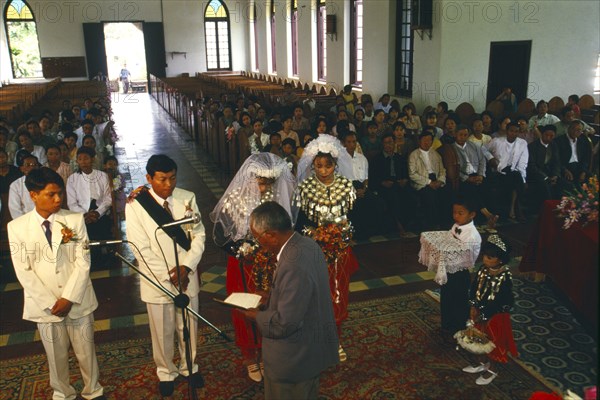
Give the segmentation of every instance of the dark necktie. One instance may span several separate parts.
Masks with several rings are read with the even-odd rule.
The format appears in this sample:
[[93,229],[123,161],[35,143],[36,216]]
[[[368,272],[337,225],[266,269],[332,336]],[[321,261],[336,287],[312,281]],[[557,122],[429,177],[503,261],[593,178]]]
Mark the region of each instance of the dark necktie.
[[50,229],[50,223],[48,220],[44,220],[42,224],[44,226],[45,230],[45,235],[50,246],[51,249],[52,247],[52,233]]
[[168,201],[165,200],[163,204],[163,207],[168,214],[172,217],[173,217],[173,216],[170,210]]
[[395,177],[396,175],[394,159],[393,155],[392,155],[388,157],[390,161],[390,175],[391,177]]

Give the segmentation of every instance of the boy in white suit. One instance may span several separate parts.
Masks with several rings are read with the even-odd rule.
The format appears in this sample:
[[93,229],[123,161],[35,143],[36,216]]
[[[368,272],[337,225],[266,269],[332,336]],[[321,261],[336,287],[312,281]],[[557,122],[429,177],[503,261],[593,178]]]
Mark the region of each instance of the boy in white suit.
[[11,255],[17,277],[24,290],[24,305],[23,318],[37,323],[43,345],[45,349],[49,365],[50,385],[53,389],[53,400],[76,399],[76,392],[69,382],[69,346],[72,345],[79,364],[84,384],[81,396],[86,399],[104,399],[103,388],[98,382],[99,372],[93,337],[93,313],[98,304],[89,275],[90,266],[88,253],[82,245],[88,238],[82,214],[61,209],[64,190],[64,180],[54,171],[46,167],[30,172],[24,182],[35,205],[35,209],[10,222],[8,226],[8,237],[10,242],[18,246],[18,250]]
[[[152,188],[141,187],[133,191],[126,204],[127,237],[140,263],[141,270],[174,294],[178,292],[178,274],[181,280],[182,292],[190,298],[189,307],[197,310],[200,284],[197,266],[204,251],[205,231],[202,222],[181,226],[177,226],[155,232],[158,226],[199,213],[194,193],[176,187],[177,177],[177,164],[166,155],[152,155],[148,161],[146,167],[147,173],[146,178]],[[192,370],[191,375],[186,364],[182,316],[181,309],[176,308],[172,299],[141,277],[140,282],[141,300],[147,303],[153,350],[153,357],[156,364],[159,381],[159,390],[162,396],[170,396],[174,390],[174,381],[179,374],[188,377],[191,386],[198,388],[205,384],[194,360],[196,355],[197,319],[188,313],[189,330]],[[178,368],[173,362],[175,333],[176,333],[181,361]],[[171,236],[176,238],[179,263],[177,266]]]

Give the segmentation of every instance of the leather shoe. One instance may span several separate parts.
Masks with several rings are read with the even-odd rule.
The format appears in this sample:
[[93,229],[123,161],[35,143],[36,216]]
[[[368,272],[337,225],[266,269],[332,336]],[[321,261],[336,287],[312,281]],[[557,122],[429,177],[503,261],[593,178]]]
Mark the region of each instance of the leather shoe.
[[201,388],[205,385],[204,380],[200,372],[196,372],[191,375],[188,379],[189,383],[192,387],[196,389]]
[[159,384],[159,391],[161,395],[161,396],[166,397],[170,396],[173,394],[174,390],[174,381],[160,381]]

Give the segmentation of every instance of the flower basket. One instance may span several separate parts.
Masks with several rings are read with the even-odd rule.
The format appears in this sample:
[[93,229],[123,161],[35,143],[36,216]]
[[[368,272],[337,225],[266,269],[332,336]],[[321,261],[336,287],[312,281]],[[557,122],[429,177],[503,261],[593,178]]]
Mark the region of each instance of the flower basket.
[[598,222],[599,198],[599,192],[598,179],[595,175],[589,178],[587,183],[582,184],[582,188],[568,193],[561,200],[556,209],[559,217],[564,219],[563,229],[568,229],[574,225],[586,226],[589,222]]

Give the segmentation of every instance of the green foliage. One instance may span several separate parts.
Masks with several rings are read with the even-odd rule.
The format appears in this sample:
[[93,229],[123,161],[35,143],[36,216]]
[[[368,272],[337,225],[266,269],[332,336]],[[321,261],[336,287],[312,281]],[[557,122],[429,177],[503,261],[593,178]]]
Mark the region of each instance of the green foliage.
[[35,26],[35,22],[31,21],[25,22],[15,22],[7,22],[8,29],[9,40],[15,78],[38,77],[42,77],[42,71],[38,40]]

